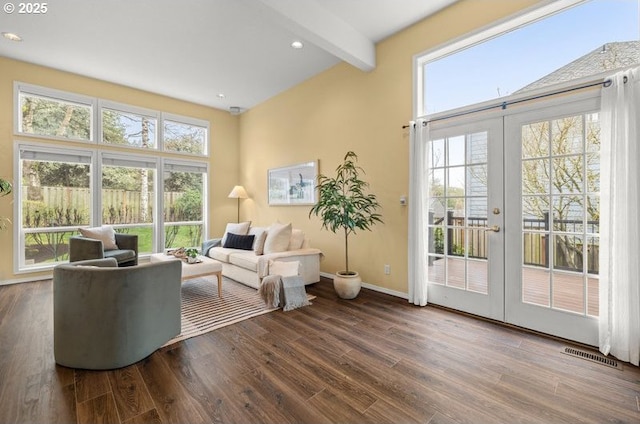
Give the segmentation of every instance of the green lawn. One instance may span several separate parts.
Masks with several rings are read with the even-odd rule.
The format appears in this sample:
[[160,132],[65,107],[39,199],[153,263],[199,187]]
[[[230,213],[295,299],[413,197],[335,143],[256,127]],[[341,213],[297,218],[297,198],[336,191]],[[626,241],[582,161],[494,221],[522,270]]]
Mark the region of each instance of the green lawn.
[[[79,233],[76,231],[54,231],[45,233],[27,234],[25,238],[26,251],[25,255],[25,259],[34,263],[60,262],[68,260],[68,245],[70,237]],[[182,225],[184,226],[174,227],[169,226],[165,227],[165,235],[167,242],[171,242],[169,246],[165,245],[166,248],[189,247],[194,247],[199,248],[202,242],[202,237],[199,230],[202,228],[198,225]],[[140,254],[153,253],[153,245],[152,228],[148,227],[130,227],[126,228],[117,229],[118,232],[138,235],[138,248]],[[175,234],[170,233],[170,228],[178,228]]]

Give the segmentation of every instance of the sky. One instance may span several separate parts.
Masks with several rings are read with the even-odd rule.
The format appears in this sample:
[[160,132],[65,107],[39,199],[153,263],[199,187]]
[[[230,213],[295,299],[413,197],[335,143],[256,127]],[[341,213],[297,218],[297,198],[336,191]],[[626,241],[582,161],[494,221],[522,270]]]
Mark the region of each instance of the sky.
[[592,0],[546,19],[425,65],[425,99],[427,115],[508,95],[528,84],[607,43],[614,41],[640,40],[640,0]]

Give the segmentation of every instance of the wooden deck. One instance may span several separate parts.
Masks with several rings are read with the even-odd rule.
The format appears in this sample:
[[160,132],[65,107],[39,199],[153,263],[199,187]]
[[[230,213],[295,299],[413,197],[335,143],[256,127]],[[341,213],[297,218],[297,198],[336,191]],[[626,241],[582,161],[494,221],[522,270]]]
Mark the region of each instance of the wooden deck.
[[[523,302],[582,314],[586,313],[593,316],[598,316],[599,290],[599,281],[597,276],[585,276],[577,273],[561,271],[553,271],[532,267],[522,267],[523,292],[522,296]],[[447,286],[458,288],[485,294],[488,294],[488,277],[487,262],[482,260],[468,260],[465,267],[465,259],[448,258],[435,261],[429,268],[429,281],[445,285],[445,262],[448,273]],[[508,285],[516,282],[507,282]],[[465,286],[465,273],[467,282]],[[585,295],[587,300],[585,305]]]

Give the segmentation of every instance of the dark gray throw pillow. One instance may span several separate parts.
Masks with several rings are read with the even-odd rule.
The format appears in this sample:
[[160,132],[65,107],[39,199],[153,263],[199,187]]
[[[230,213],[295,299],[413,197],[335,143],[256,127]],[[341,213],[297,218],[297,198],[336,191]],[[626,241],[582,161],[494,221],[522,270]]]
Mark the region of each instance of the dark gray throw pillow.
[[227,233],[227,237],[223,246],[225,248],[232,248],[246,250],[253,250],[253,246],[255,235],[242,235],[231,233]]

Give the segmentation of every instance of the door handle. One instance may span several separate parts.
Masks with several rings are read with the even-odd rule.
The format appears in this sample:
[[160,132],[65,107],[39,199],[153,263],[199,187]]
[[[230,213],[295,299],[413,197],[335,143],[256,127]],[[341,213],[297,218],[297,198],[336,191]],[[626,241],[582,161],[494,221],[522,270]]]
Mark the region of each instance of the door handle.
[[500,232],[500,226],[496,225],[494,225],[490,227],[485,227],[485,230],[489,232]]

